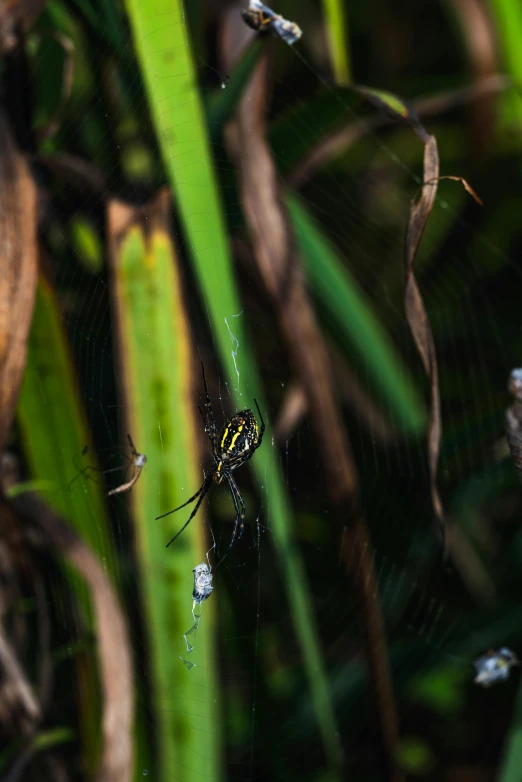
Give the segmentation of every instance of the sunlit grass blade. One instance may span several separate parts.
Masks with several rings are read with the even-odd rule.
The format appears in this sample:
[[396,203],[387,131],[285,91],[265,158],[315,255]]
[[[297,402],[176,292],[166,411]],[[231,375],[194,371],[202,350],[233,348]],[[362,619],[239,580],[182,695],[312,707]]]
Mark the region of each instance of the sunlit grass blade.
[[[126,0],[131,27],[148,94],[158,139],[174,193],[178,210],[185,230],[214,337],[235,402],[238,407],[250,406],[255,395],[266,415],[259,379],[245,336],[245,323],[232,269],[226,232],[209,149],[200,96],[195,81],[195,73],[183,18],[183,6],[180,0]],[[304,570],[299,553],[292,541],[293,520],[281,479],[276,455],[267,442],[256,454],[252,462],[259,484],[266,493],[264,506],[267,510],[270,527],[284,565],[283,572],[296,633],[300,643],[312,698],[325,750],[332,766],[337,765],[341,755],[340,744]]]
[[333,66],[334,76],[338,85],[345,86],[351,83],[351,71],[350,67],[347,31],[346,8],[346,3],[342,0],[323,0],[323,6],[331,60]]
[[502,96],[503,117],[510,128],[519,127],[522,120],[522,99],[519,88],[522,84],[522,48],[520,44],[522,37],[522,6],[519,0],[489,0],[488,4],[496,31],[498,44],[504,67],[518,88],[509,92]]
[[[202,513],[169,550],[165,545],[186,520],[192,508],[158,521],[155,517],[183,503],[202,483],[195,425],[192,369],[195,364],[189,344],[186,316],[180,283],[179,265],[169,233],[170,193],[164,191],[142,211],[113,201],[109,208],[109,235],[111,239],[111,259],[119,339],[119,353],[128,429],[138,451],[147,455],[147,463],[130,496],[135,526],[153,674],[153,706],[157,723],[156,735],[159,751],[159,771],[154,779],[220,780],[218,701],[218,686],[213,658],[213,597],[206,603],[192,653],[187,654],[184,634],[193,626],[192,612],[193,567],[205,560]],[[197,666],[189,671],[180,656]],[[125,494],[113,500],[122,503]]]
[[370,304],[339,258],[335,250],[298,198],[288,193],[287,203],[306,270],[311,290],[341,341],[348,344],[367,373],[372,393],[378,396],[384,403],[392,421],[408,434],[417,434],[423,430],[427,420],[423,404],[414,383],[394,346],[372,310]]

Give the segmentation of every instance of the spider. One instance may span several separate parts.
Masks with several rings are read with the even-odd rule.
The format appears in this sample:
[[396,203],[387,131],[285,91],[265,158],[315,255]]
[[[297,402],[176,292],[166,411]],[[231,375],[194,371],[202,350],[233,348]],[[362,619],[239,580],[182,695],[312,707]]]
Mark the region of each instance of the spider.
[[234,545],[243,535],[246,510],[243,498],[231,473],[250,459],[262,442],[265,424],[256,399],[254,400],[261,423],[261,429],[252,410],[248,409],[237,412],[226,424],[218,438],[214,414],[207,386],[203,362],[202,371],[205,394],[205,413],[198,407],[204,423],[205,430],[210,442],[213,464],[211,472],[204,477],[203,484],[196,493],[180,506],[155,518],[158,520],[178,511],[198,498],[196,505],[187,521],[166,546],[168,547],[178,538],[195,516],[203,500],[213,483],[219,484],[226,482],[232,497],[236,513],[231,541],[227,550],[217,565],[222,562]]
[[[130,480],[114,489],[110,490],[106,496],[110,496],[128,491],[132,488],[138,479],[147,461],[146,455],[138,452],[135,447],[130,434],[126,434],[129,444],[131,453],[131,457],[120,451],[121,455],[129,462],[127,468],[132,465],[135,469]],[[83,475],[86,479],[91,477],[88,471],[106,474],[119,471],[123,469],[121,465],[104,470],[100,468],[89,465],[79,469],[73,456],[73,462],[79,470],[77,474],[69,483],[69,488]],[[89,448],[86,444],[82,450],[82,456],[84,456],[89,452]]]

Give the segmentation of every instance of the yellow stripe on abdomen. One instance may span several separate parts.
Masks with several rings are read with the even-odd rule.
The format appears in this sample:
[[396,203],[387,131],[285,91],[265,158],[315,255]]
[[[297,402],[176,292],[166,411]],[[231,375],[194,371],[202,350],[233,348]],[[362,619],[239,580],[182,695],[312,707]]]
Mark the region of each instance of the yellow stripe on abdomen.
[[[228,449],[228,451],[234,450],[233,449],[236,441],[240,434],[243,429],[243,425],[241,425],[240,427],[239,425],[237,432],[233,435],[231,444],[230,445]],[[223,443],[222,446],[223,448]]]
[[221,449],[225,448],[224,447],[224,444],[227,437],[229,431],[229,427],[227,426],[224,432],[221,443]]

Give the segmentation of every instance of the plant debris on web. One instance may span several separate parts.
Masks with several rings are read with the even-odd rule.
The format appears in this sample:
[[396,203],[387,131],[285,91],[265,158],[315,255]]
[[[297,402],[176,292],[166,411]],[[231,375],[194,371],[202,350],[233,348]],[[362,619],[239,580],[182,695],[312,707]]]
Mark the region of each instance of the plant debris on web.
[[213,590],[213,576],[210,568],[206,563],[202,563],[193,568],[194,578],[194,584],[192,596],[193,600],[192,615],[194,623],[183,636],[186,644],[186,657],[180,656],[188,671],[197,666],[188,657],[194,649],[194,645],[189,641],[188,636],[192,635],[194,640],[195,639],[201,618],[201,614],[195,614],[195,607],[209,598]]
[[147,461],[146,455],[138,452],[137,451],[129,434],[127,436],[131,450],[131,464],[135,469],[130,480],[112,490],[107,493],[107,496],[110,496],[129,491],[138,479]]
[[484,655],[478,658],[473,664],[476,670],[477,674],[474,679],[474,683],[484,687],[489,687],[499,681],[504,681],[508,679],[511,668],[520,664],[517,657],[511,650],[506,647],[502,647],[498,651],[490,650]]
[[194,606],[200,604],[209,598],[213,590],[213,576],[207,564],[202,563],[193,568],[194,578],[193,600]]
[[267,6],[259,0],[250,0],[248,9],[242,9],[241,12],[242,17],[246,24],[257,32],[263,32],[271,30],[279,37],[289,45],[293,45],[302,36],[302,31],[296,23],[287,20]]

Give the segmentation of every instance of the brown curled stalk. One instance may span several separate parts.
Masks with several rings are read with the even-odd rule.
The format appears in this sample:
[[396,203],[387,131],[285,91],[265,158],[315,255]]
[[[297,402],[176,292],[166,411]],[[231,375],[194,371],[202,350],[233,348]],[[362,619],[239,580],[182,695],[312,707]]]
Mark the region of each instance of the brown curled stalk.
[[99,768],[94,782],[131,782],[133,766],[133,677],[130,644],[122,610],[105,570],[95,555],[73,530],[44,503],[33,494],[22,494],[8,502],[0,497],[0,512],[4,518],[12,518],[12,526],[24,530],[37,529],[42,533],[45,540],[82,576],[90,590],[96,618],[100,673],[104,701],[102,723],[103,745]]

